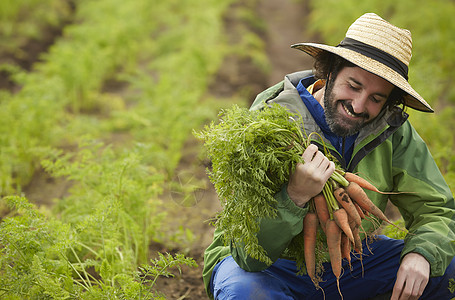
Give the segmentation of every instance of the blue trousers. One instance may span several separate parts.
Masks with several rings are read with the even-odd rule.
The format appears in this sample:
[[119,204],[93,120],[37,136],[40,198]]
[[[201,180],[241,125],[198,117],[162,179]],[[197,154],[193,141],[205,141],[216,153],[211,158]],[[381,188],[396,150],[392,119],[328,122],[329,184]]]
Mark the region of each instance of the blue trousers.
[[[231,256],[229,256],[216,265],[212,274],[210,285],[211,290],[216,299],[252,299],[256,300],[263,299],[324,299],[323,291],[327,300],[341,299],[337,286],[336,279],[331,270],[330,263],[324,264],[325,271],[320,285],[322,289],[317,290],[307,275],[298,276],[295,262],[290,260],[278,259],[275,263],[265,270],[260,272],[248,272],[240,268]],[[400,253],[403,248],[403,241],[389,238],[385,236],[379,236],[369,246],[371,253],[366,249],[363,258],[363,272],[361,262],[352,256],[352,267],[350,271],[347,261],[343,261],[343,273],[340,279],[340,289],[344,299],[353,300],[369,299],[375,296],[390,292],[393,288],[399,266]],[[449,291],[449,280],[455,277],[455,258],[445,272],[444,276],[431,278],[421,298],[425,300],[448,300],[454,298],[455,294]]]

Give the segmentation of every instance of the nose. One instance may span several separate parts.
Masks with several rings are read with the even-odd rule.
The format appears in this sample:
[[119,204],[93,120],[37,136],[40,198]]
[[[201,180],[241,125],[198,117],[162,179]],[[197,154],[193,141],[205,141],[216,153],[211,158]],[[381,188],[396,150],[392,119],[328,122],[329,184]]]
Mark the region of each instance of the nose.
[[359,114],[364,113],[366,109],[366,105],[368,97],[369,96],[364,93],[360,93],[362,94],[358,94],[354,99],[353,98],[351,104],[354,112],[355,114]]

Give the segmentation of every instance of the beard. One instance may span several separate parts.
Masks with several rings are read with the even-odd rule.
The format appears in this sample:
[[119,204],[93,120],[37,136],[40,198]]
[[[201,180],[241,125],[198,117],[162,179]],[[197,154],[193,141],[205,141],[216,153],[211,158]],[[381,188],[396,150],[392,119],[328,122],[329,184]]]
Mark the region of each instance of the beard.
[[[339,136],[344,137],[350,136],[358,133],[363,126],[368,123],[369,115],[366,113],[355,113],[352,106],[350,101],[344,100],[336,99],[336,95],[333,92],[333,81],[328,79],[324,94],[324,106],[326,121],[328,125],[332,132]],[[337,110],[338,105],[342,106],[352,114],[361,118],[357,120],[349,119],[339,113]]]

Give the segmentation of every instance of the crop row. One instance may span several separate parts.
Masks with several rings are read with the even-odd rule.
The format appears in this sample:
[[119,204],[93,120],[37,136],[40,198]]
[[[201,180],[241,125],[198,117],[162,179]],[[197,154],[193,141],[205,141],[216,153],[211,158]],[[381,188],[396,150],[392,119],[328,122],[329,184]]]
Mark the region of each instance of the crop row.
[[[16,94],[3,92],[0,104],[0,193],[6,203],[17,212],[4,219],[0,226],[0,239],[3,249],[0,265],[0,296],[19,299],[46,296],[62,299],[142,298],[147,299],[159,297],[152,287],[158,275],[169,275],[167,268],[181,264],[194,266],[194,261],[181,255],[165,256],[150,261],[149,242],[160,237],[159,229],[167,213],[158,209],[160,195],[179,162],[184,144],[193,130],[219,109],[207,99],[207,86],[229,48],[224,48],[222,16],[232,1],[160,1],[79,0],[77,4],[73,23],[64,28],[64,33],[35,66],[32,72],[15,72],[14,79],[21,88]],[[72,185],[67,195],[57,200],[52,208],[43,208],[39,211],[24,198],[17,196],[39,167],[53,176],[65,178]],[[109,88],[113,84],[122,93],[113,93]],[[116,142],[121,135],[122,141]]]

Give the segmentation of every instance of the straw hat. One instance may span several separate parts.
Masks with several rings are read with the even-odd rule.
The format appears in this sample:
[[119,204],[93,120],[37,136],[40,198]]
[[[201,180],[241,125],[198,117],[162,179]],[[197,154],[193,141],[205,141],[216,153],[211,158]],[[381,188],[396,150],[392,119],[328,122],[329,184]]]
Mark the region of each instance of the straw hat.
[[429,112],[433,112],[431,106],[412,88],[408,82],[408,68],[411,57],[412,40],[410,31],[396,27],[383,19],[374,13],[367,13],[358,18],[348,29],[344,40],[340,44],[335,47],[321,44],[311,43],[301,43],[292,45],[291,47],[301,50],[314,57],[322,51],[327,51],[338,55],[360,67],[390,82],[407,93],[405,96],[405,105],[420,111]]

